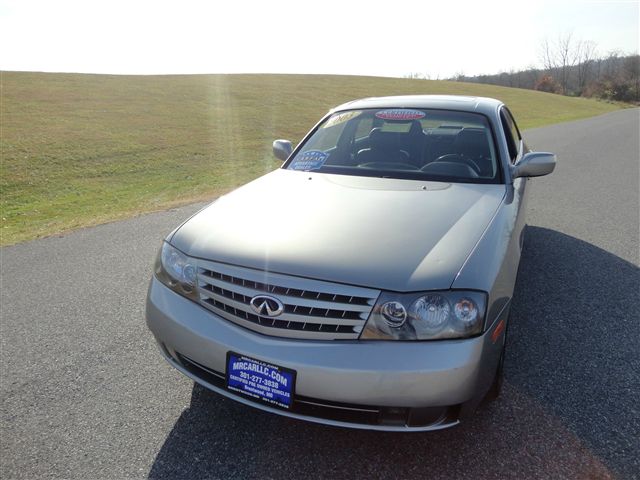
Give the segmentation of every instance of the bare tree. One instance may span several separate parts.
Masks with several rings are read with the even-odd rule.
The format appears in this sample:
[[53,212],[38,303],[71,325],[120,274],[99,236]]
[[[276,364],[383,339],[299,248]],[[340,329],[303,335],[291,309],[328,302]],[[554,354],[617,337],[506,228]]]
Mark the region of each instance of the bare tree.
[[624,62],[624,74],[628,79],[630,83],[630,87],[633,93],[633,98],[636,102],[640,100],[640,55],[634,55],[626,58]]
[[551,73],[554,73],[556,66],[555,50],[553,46],[546,37],[542,43],[540,49],[540,59],[542,63],[545,70]]
[[583,92],[590,79],[593,64],[596,57],[596,51],[597,47],[595,43],[591,41],[582,41],[578,43],[578,50],[577,57],[578,55],[577,70],[577,79],[579,94]]
[[606,79],[611,79],[616,77],[618,70],[619,58],[621,57],[621,53],[617,50],[613,50],[608,53],[606,57],[602,61],[602,67],[601,72],[602,76]]
[[540,76],[540,72],[534,65],[530,65],[525,72],[526,74],[526,88],[533,89],[538,81]]
[[568,93],[570,76],[571,71],[578,61],[579,57],[579,46],[580,42],[574,42],[571,33],[566,33],[558,36],[555,42],[551,42],[547,39],[543,39],[540,56],[545,70],[555,78],[559,83],[563,94]]
[[560,74],[558,80],[561,86],[563,93],[567,94],[569,90],[569,82],[570,70],[577,62],[579,49],[577,48],[572,40],[572,34],[570,33],[559,36],[557,44],[557,54],[560,66]]
[[464,82],[465,80],[465,75],[463,70],[458,70],[454,75],[453,80],[459,82]]

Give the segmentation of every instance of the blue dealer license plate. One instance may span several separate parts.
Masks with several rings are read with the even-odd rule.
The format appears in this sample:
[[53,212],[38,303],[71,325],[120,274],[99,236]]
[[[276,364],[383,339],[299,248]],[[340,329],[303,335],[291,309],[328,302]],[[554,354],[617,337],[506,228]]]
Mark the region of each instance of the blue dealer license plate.
[[250,358],[233,352],[227,352],[227,369],[226,380],[228,389],[277,407],[288,409],[292,406],[296,373],[295,371]]

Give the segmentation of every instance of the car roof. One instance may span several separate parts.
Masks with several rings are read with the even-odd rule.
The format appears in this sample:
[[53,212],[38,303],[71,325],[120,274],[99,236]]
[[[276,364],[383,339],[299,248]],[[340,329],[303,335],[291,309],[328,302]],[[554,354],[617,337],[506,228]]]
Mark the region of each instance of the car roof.
[[407,95],[405,96],[397,96],[375,97],[361,99],[348,102],[334,108],[331,112],[343,110],[374,108],[424,108],[443,109],[483,113],[488,115],[495,112],[502,105],[501,101],[491,98],[481,97],[450,95]]

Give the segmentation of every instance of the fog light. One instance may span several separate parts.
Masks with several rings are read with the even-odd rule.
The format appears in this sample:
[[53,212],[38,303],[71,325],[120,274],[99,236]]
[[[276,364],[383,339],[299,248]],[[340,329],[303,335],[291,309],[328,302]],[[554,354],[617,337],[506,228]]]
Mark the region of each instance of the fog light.
[[384,407],[380,409],[379,420],[379,424],[385,425],[389,425],[402,426],[406,425],[409,409],[401,407]]

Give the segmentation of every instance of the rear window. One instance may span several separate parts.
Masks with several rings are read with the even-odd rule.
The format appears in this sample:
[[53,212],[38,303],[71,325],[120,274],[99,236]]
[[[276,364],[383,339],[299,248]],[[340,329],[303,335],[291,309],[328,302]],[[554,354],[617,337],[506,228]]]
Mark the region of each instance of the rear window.
[[379,176],[392,178],[479,183],[500,183],[499,165],[490,125],[486,117],[475,113],[422,109],[365,109],[338,112],[325,120],[297,151],[296,155],[284,165],[285,169],[366,176]]

